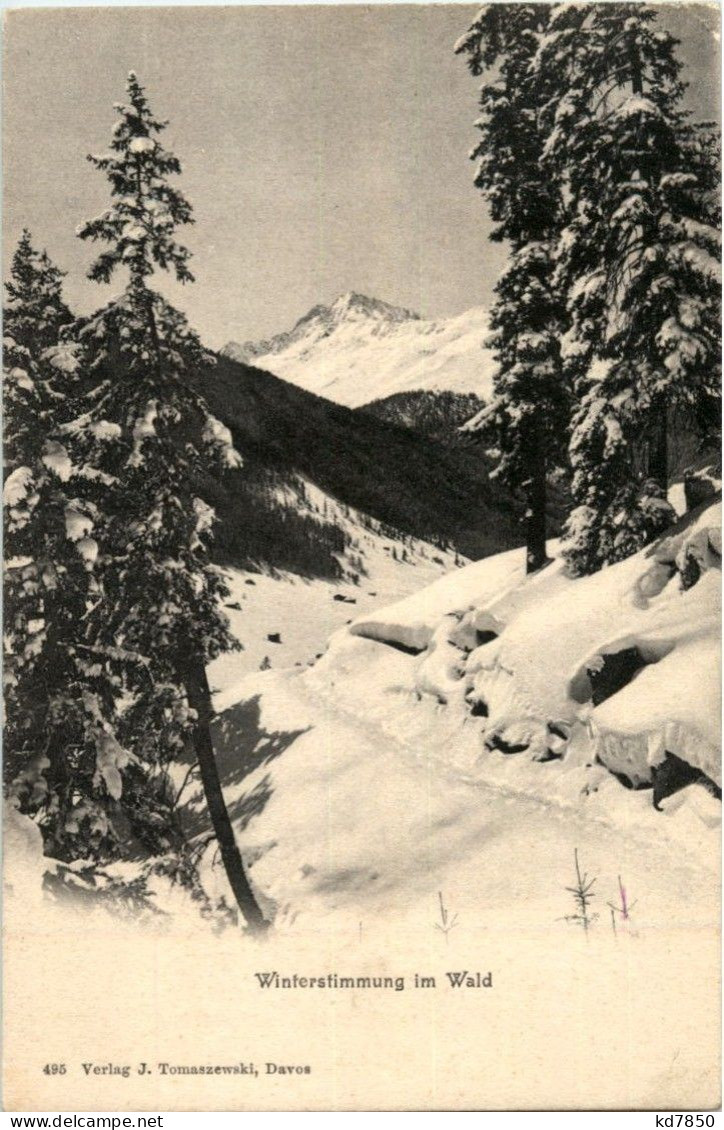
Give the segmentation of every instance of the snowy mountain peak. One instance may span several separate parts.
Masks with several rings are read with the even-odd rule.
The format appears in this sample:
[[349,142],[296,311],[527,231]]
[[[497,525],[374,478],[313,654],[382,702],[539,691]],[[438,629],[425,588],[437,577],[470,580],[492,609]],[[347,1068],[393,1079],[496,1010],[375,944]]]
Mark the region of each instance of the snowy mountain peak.
[[308,342],[326,337],[338,327],[347,323],[359,324],[369,322],[378,326],[399,324],[410,321],[419,321],[419,315],[411,311],[353,291],[349,291],[336,298],[331,305],[318,304],[313,307],[297,321],[291,330],[276,335],[270,339],[256,342],[248,341],[241,344],[230,342],[222,349],[223,354],[235,360],[247,362],[256,361],[261,357],[281,354],[299,341]]
[[450,319],[425,320],[412,311],[351,290],[339,296],[330,306],[317,305],[298,320],[292,329],[263,342],[227,343],[222,352],[234,360],[251,363],[307,390],[353,408],[397,393],[424,390],[475,393],[483,399],[490,394],[493,361],[485,346],[488,330],[487,310],[477,307]]
[[406,308],[398,307],[379,299],[372,298],[354,291],[350,291],[338,297],[328,310],[338,320],[350,317],[363,316],[396,323],[420,320],[420,316]]

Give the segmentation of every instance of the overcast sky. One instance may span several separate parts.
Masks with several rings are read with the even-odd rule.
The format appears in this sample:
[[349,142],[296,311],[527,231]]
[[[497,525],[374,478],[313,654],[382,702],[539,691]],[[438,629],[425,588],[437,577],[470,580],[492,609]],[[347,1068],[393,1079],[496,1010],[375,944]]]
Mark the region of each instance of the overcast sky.
[[[115,115],[111,104],[123,100],[126,72],[136,69],[156,114],[171,120],[163,142],[180,157],[184,172],[179,183],[195,207],[196,224],[179,235],[193,249],[196,284],[183,288],[165,282],[161,288],[184,310],[209,345],[263,336],[288,328],[313,305],[353,289],[436,316],[449,315],[489,301],[504,251],[486,240],[489,227],[468,154],[474,142],[477,85],[452,47],[477,10],[477,5],[383,6],[356,7],[96,8],[16,10],[6,16],[4,87],[4,268],[24,225],[68,274],[65,294],[76,311],[88,312],[121,289],[120,280],[106,289],[83,279],[94,252],[74,235],[76,226],[108,205],[107,181],[84,160],[87,153],[106,151]],[[664,22],[681,38],[692,107],[699,116],[713,117],[719,106],[717,8],[681,5],[667,10]]]

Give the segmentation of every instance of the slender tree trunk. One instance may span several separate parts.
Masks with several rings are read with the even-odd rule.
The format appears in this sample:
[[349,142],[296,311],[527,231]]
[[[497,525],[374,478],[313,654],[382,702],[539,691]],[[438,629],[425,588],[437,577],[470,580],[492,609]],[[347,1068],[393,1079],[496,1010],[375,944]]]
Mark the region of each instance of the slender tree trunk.
[[[207,805],[214,833],[218,842],[225,871],[239,909],[250,931],[260,935],[268,929],[269,923],[264,919],[246,875],[222,791],[210,729],[213,716],[211,697],[204,663],[197,657],[192,656],[187,666],[184,681],[188,702],[197,715],[193,730],[193,742]],[[153,306],[153,296],[141,278],[137,283],[147,293],[147,310],[152,341],[156,355],[158,380],[163,379],[163,360]]]
[[631,56],[631,77],[632,93],[640,96],[643,92],[643,82],[641,66],[641,62],[637,51],[632,51]]
[[189,704],[197,715],[193,730],[193,741],[206,801],[227,877],[242,915],[251,931],[259,935],[268,929],[269,923],[264,919],[246,875],[222,791],[211,735],[210,725],[213,715],[210,692],[204,665],[198,661],[192,661],[188,666],[185,683]]
[[531,443],[529,458],[530,476],[527,494],[526,529],[526,571],[530,574],[541,568],[547,563],[546,546],[546,462],[544,445],[540,421],[536,421]]
[[[665,403],[657,406],[653,412],[652,429],[648,444],[648,462],[647,473],[649,478],[657,482],[665,493],[668,486],[668,431],[667,408]],[[643,82],[641,61],[637,51],[633,51],[631,58],[631,85],[633,94],[640,96],[643,92]],[[638,177],[640,173],[637,169],[634,176]]]
[[648,460],[648,476],[659,484],[665,492],[668,486],[668,430],[667,409],[665,404],[657,407],[653,414],[653,422],[652,433],[649,441]]

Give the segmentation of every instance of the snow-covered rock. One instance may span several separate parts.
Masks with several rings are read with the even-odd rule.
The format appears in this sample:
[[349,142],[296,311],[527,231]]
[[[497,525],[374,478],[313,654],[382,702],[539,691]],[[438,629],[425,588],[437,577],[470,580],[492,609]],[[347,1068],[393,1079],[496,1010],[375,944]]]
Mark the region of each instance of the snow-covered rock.
[[487,310],[478,307],[452,318],[427,320],[407,310],[351,292],[338,298],[331,306],[316,306],[290,330],[264,342],[228,343],[223,352],[233,359],[250,363],[314,393],[353,408],[396,393],[420,390],[439,390],[475,393],[483,399],[490,394],[494,361],[484,344],[488,333]]
[[475,562],[458,572],[446,574],[429,586],[418,590],[402,601],[388,608],[377,609],[372,613],[355,619],[350,628],[352,634],[399,645],[419,651],[427,647],[441,618],[459,609],[482,604],[505,587],[516,587],[525,577],[525,550],[520,548]]
[[[416,684],[421,693],[434,693],[442,702],[450,698],[449,664],[439,667],[440,649],[464,639],[471,653],[461,669],[458,695],[484,708],[486,745],[505,750],[526,746],[534,757],[545,759],[550,753],[550,724],[569,734],[586,729],[590,761],[597,759],[635,785],[652,781],[652,768],[671,752],[721,784],[718,636],[721,557],[721,506],[715,503],[684,523],[680,531],[625,561],[584,579],[569,579],[558,561],[532,578],[525,579],[522,550],[477,563],[394,606],[354,621],[352,633],[425,651]],[[634,667],[622,684],[596,705],[592,681],[618,655]],[[687,570],[697,583],[685,590]],[[471,650],[469,641],[477,636],[481,645]]]

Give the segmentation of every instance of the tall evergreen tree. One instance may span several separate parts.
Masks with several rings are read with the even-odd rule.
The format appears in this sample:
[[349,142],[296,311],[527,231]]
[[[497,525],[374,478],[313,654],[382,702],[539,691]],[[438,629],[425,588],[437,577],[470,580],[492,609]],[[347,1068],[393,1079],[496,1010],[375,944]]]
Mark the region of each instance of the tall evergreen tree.
[[711,137],[689,123],[680,103],[684,89],[673,37],[656,27],[655,11],[644,3],[557,4],[533,65],[539,75],[560,75],[566,87],[551,95],[543,115],[547,136],[543,159],[562,187],[563,224],[556,252],[558,286],[566,293],[571,328],[564,339],[564,358],[580,404],[573,419],[571,454],[575,508],[569,523],[567,555],[576,572],[585,572],[629,554],[661,531],[674,515],[666,503],[668,422],[674,412],[708,430],[716,418],[719,393],[718,220],[712,201],[713,166]]
[[83,370],[93,376],[88,409],[72,425],[74,452],[101,471],[97,496],[99,554],[102,558],[103,596],[94,618],[99,647],[114,648],[123,667],[123,687],[131,703],[120,720],[118,743],[156,771],[160,790],[166,778],[164,770],[190,742],[194,749],[214,831],[232,891],[250,928],[258,931],[266,926],[248,883],[222,793],[210,731],[213,714],[205,667],[208,661],[238,645],[230,633],[220,602],[228,594],[222,573],[211,565],[209,555],[215,514],[195,493],[201,474],[240,465],[228,431],[211,413],[195,385],[213,362],[182,315],[148,287],[147,280],[156,267],[171,270],[181,282],[191,281],[188,250],[175,241],[175,228],[193,221],[189,204],[167,179],[181,170],[177,158],[161,147],[158,137],[167,124],[154,118],[135,74],[128,75],[128,103],[115,106],[119,116],[107,155],[89,158],[110,180],[111,208],[79,228],[79,237],[109,244],[92,265],[88,277],[107,282],[120,266],[129,269],[129,283],[122,297],[74,327]]
[[498,464],[494,472],[525,498],[527,569],[533,572],[546,562],[546,506],[548,473],[564,461],[569,399],[560,358],[563,308],[553,280],[552,250],[559,210],[559,193],[542,160],[545,137],[541,123],[541,108],[548,93],[547,77],[531,67],[549,19],[549,4],[488,5],[483,7],[466,35],[458,43],[455,51],[468,55],[468,66],[475,75],[491,74],[480,94],[481,117],[477,123],[481,136],[471,156],[479,162],[475,182],[486,197],[495,226],[490,238],[511,244],[510,260],[496,287],[496,300],[491,313],[492,345],[497,362],[491,406],[480,417],[481,432],[493,445]]
[[71,317],[61,294],[62,275],[45,253],[37,254],[26,230],[13,258],[4,311],[5,429],[4,542],[7,565],[4,578],[5,672],[4,782],[11,800],[40,824],[47,853],[65,860],[112,854],[118,813],[116,789],[108,771],[115,755],[115,696],[97,675],[87,630],[87,614],[98,594],[93,569],[96,545],[91,535],[95,507],[85,498],[94,469],[72,464],[62,430],[77,408],[77,364],[72,350],[60,338]]

